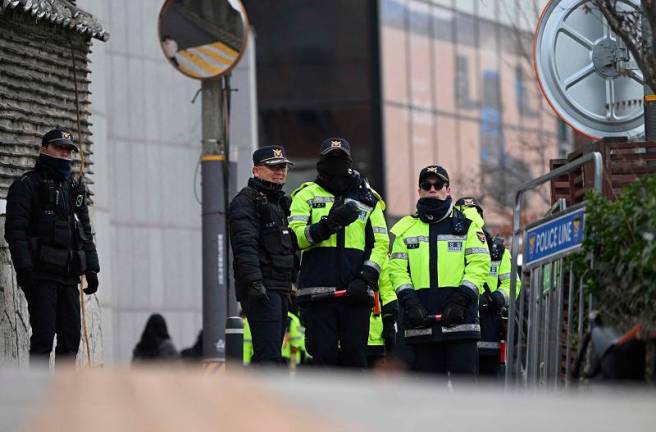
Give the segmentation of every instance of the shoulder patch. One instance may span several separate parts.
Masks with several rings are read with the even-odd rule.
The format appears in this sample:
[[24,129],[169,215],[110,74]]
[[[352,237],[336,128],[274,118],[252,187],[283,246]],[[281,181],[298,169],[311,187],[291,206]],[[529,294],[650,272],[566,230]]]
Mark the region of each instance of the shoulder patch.
[[485,234],[481,231],[476,231],[476,234],[478,238],[481,242],[482,243],[486,243],[486,239]]

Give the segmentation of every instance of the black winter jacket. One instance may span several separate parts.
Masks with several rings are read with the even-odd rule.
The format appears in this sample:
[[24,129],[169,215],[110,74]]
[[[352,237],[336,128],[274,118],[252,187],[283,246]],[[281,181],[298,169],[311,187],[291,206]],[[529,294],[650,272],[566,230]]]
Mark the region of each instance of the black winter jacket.
[[230,204],[228,219],[229,220],[230,240],[234,257],[233,263],[236,285],[236,296],[240,301],[246,297],[248,287],[252,282],[261,281],[269,291],[290,292],[295,273],[294,239],[287,225],[290,200],[284,193],[270,183],[254,178],[250,178],[247,186],[238,193]]
[[[68,180],[62,180],[47,168],[38,164],[34,168],[13,182],[8,192],[5,228],[5,238],[8,244],[14,266],[17,271],[33,271],[35,278],[50,280],[73,284],[77,283],[79,275],[87,271],[99,272],[100,268],[87,206],[88,198],[85,189],[72,177]],[[47,262],[46,250],[54,251],[54,255],[61,256],[67,271],[55,271],[52,263]]]

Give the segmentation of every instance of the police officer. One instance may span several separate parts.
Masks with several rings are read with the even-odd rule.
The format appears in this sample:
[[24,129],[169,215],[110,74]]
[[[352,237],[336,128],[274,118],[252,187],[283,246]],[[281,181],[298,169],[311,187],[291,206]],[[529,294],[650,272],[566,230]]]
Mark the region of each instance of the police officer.
[[[511,266],[510,251],[503,245],[503,240],[498,237],[492,237],[485,224],[483,208],[478,200],[472,197],[462,197],[456,203],[456,208],[458,209],[484,232],[490,253],[491,261],[489,274],[484,284],[484,291],[479,300],[479,310],[481,330],[481,339],[478,343],[479,357],[479,375],[495,376],[499,373],[501,341],[506,338],[505,331],[504,318],[507,314],[507,308],[509,304]],[[518,278],[517,296],[521,287],[521,282]]]
[[398,317],[398,301],[390,280],[389,273],[389,265],[386,265],[381,274],[379,280],[379,285],[380,301],[381,311],[371,311],[369,330],[368,346],[367,357],[367,364],[368,368],[375,368],[382,360],[393,352],[396,346],[397,329],[396,325],[396,321]]
[[[447,171],[442,166],[432,165],[421,170],[419,178],[419,199],[416,204],[417,212],[400,220],[392,229],[396,236],[390,258],[390,270],[392,283],[402,307],[406,342],[414,352],[414,369],[421,372],[442,373],[471,376],[476,374],[478,369],[478,355],[476,342],[480,337],[480,327],[478,323],[478,298],[489,271],[490,259],[485,237],[482,231],[453,207]],[[437,314],[441,314],[441,322],[435,322],[433,317]]]
[[19,285],[25,294],[28,304],[32,334],[30,341],[30,357],[47,361],[52,350],[54,337],[57,333],[56,354],[58,358],[67,357],[74,359],[78,351],[80,339],[80,303],[78,285],[80,275],[86,275],[88,286],[83,290],[87,294],[96,293],[98,286],[99,263],[89,217],[87,192],[82,181],[72,175],[72,151],[79,152],[70,132],[59,127],[46,133],[42,139],[41,151],[34,168],[12,183],[8,193],[5,233]]
[[[313,360],[312,364],[366,368],[366,351],[373,291],[378,289],[379,273],[386,263],[389,243],[383,211],[385,206],[382,199],[352,167],[351,149],[348,141],[342,138],[329,138],[321,143],[316,180],[302,185],[292,193],[290,227],[294,230],[299,248],[303,251],[298,287],[298,301],[306,327],[307,349]],[[346,289],[346,298],[330,298],[335,291]]]
[[282,363],[281,348],[287,321],[288,299],[294,274],[294,242],[287,226],[289,199],[282,190],[288,174],[288,167],[294,165],[287,159],[285,149],[280,146],[266,146],[253,152],[253,177],[248,181],[248,185],[237,194],[230,204],[229,213],[229,224],[236,284],[236,295],[248,320],[252,335],[253,363]]

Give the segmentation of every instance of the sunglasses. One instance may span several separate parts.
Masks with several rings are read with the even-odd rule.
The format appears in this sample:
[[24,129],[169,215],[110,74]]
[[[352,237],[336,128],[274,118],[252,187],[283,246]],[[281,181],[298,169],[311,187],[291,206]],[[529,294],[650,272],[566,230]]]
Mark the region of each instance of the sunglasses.
[[437,192],[440,190],[444,187],[446,183],[442,181],[431,182],[427,181],[422,181],[419,185],[421,189],[425,191],[429,191],[433,186]]

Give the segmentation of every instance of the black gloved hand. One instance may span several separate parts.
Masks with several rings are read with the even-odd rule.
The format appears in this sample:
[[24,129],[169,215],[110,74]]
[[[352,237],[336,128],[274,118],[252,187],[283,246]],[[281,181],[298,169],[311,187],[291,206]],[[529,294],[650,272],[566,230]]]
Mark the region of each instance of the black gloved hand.
[[85,275],[87,283],[87,287],[83,289],[83,292],[87,295],[94,294],[92,293],[98,292],[97,291],[99,284],[97,273],[93,272],[86,272]]
[[396,300],[382,307],[382,311],[383,331],[382,336],[384,340],[385,348],[388,353],[394,350],[396,345],[396,336],[397,334],[396,323],[398,316],[398,305]]
[[255,281],[250,284],[248,288],[247,295],[249,301],[259,301],[264,299],[269,300],[269,296],[268,295],[265,287],[261,281]]
[[31,291],[34,285],[34,277],[32,268],[24,268],[26,269],[17,270],[17,282],[19,286],[24,292],[26,294]]
[[460,324],[464,322],[464,317],[465,311],[469,302],[469,299],[466,295],[459,291],[455,291],[450,297],[442,315],[442,322],[444,326],[448,327]]
[[334,205],[331,209],[325,220],[329,228],[334,232],[335,232],[342,228],[347,226],[356,220],[359,215],[359,210],[356,203],[350,200],[348,203]]
[[427,324],[428,317],[428,313],[424,306],[421,303],[420,299],[413,292],[412,295],[407,296],[403,301],[404,319],[406,326],[410,328],[423,326]]
[[347,298],[351,300],[354,304],[365,305],[369,307],[373,307],[373,292],[367,283],[361,278],[357,277],[350,282],[347,288]]
[[488,308],[493,307],[495,303],[491,292],[487,288],[486,286],[486,290],[479,298],[479,309],[483,310],[487,310]]
[[375,291],[378,291],[379,286],[378,288],[379,272],[375,269],[368,265],[364,265],[360,273],[359,277],[366,282],[369,287]]

